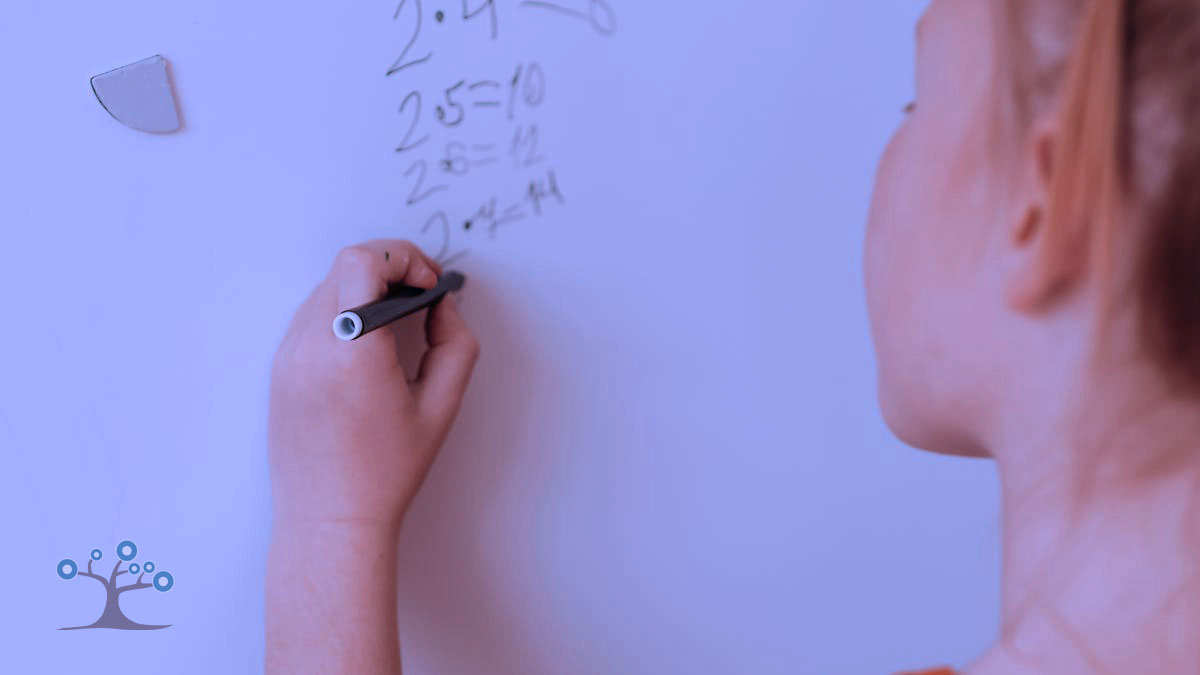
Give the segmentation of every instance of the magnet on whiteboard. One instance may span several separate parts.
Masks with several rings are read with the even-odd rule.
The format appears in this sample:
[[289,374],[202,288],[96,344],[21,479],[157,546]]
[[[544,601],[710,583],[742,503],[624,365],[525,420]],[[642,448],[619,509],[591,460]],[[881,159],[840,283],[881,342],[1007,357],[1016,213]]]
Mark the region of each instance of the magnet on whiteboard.
[[92,89],[98,101],[113,118],[125,125],[140,131],[163,134],[177,131],[181,126],[175,98],[168,75],[166,59],[159,54],[90,78]]

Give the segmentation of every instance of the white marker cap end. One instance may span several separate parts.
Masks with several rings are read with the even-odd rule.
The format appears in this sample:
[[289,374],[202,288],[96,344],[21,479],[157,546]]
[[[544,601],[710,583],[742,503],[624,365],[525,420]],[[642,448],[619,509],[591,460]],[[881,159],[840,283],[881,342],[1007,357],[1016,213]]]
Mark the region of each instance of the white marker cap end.
[[332,326],[334,335],[344,341],[351,341],[362,335],[363,325],[361,318],[354,312],[347,311],[336,316]]

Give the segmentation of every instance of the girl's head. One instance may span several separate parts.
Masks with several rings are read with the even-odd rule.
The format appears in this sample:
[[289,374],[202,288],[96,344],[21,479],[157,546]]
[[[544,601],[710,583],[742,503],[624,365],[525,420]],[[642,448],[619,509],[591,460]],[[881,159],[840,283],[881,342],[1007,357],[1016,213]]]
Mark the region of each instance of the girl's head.
[[918,26],[916,99],[880,161],[868,228],[865,260],[869,308],[879,362],[880,398],[885,419],[899,438],[919,447],[952,454],[987,455],[1024,430],[1078,414],[1095,392],[1150,388],[1177,398],[1200,390],[1200,4],[1193,0],[933,0]]

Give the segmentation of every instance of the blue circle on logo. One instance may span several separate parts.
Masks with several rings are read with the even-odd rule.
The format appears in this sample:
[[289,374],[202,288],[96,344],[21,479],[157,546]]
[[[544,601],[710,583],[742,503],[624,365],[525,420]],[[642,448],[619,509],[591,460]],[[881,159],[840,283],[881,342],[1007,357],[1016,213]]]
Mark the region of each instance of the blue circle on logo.
[[126,540],[117,545],[117,554],[120,559],[124,561],[131,561],[136,557],[137,549],[136,545],[132,541]]
[[129,567],[129,574],[138,574],[140,569],[139,565],[136,563],[131,563]]
[[155,565],[152,561],[148,561],[143,564],[143,571],[147,573],[151,573],[155,570]]
[[70,579],[76,576],[78,569],[74,561],[70,559],[64,559],[58,564],[57,571],[59,576],[63,579]]
[[102,557],[102,551],[98,548],[92,550],[90,555],[93,560],[100,560]]
[[170,590],[173,585],[173,577],[167,572],[163,571],[158,573],[154,577],[154,588],[159,591],[164,592]]

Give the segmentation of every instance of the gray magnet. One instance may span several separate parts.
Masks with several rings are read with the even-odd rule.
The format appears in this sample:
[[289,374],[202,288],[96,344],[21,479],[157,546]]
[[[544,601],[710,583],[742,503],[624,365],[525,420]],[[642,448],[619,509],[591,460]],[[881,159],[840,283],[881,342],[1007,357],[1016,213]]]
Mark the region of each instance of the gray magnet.
[[92,77],[91,82],[92,89],[100,103],[111,116],[123,124],[137,130],[153,133],[172,133],[181,127],[175,99],[168,76],[166,59],[159,55]]

